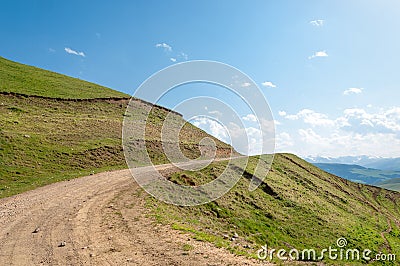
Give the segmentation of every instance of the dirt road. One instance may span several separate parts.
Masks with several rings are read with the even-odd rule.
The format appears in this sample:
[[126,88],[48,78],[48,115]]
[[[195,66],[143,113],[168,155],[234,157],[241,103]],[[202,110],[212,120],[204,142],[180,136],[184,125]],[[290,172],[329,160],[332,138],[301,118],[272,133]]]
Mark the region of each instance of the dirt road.
[[135,182],[128,169],[119,171],[107,172],[45,186],[22,194],[0,200],[0,265],[260,265],[258,261],[236,256],[223,249],[218,249],[210,244],[193,240],[189,235],[173,230],[169,226],[156,224],[148,214],[149,212],[144,205],[143,192]]

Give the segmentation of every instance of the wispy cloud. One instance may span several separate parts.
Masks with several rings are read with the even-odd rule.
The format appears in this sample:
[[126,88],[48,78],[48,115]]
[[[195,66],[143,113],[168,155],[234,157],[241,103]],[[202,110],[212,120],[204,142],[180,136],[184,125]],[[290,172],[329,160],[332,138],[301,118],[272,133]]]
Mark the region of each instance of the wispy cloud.
[[361,94],[363,90],[363,88],[350,88],[344,91],[343,92],[344,95],[357,94]]
[[178,61],[186,61],[188,60],[188,56],[186,53],[182,52],[178,52],[174,51],[173,47],[170,45],[164,42],[160,42],[160,43],[155,44],[155,47],[163,50],[166,57],[168,57],[170,61],[174,62],[174,63]]
[[188,60],[188,55],[186,53],[182,52],[180,52],[178,56],[181,58],[183,59],[181,60]]
[[308,59],[312,59],[318,57],[328,57],[328,55],[325,50],[324,51],[320,51],[316,52],[311,56],[308,57]]
[[252,122],[256,122],[257,120],[256,116],[253,114],[249,114],[241,118],[243,119],[243,120]]
[[69,54],[72,54],[84,57],[86,56],[84,52],[80,52],[73,50],[70,48],[67,47],[63,49]]
[[285,116],[288,114],[284,111],[280,111],[277,113],[281,116]]
[[285,125],[278,130],[283,130],[292,124],[294,130],[287,131],[293,139],[293,146],[288,147],[282,144],[278,139],[282,137],[283,140],[288,139],[286,135],[277,136],[277,143],[278,151],[281,151],[281,146],[303,155],[310,154],[330,156],[357,155],[363,154],[389,157],[398,156],[400,153],[400,106],[387,108],[378,107],[362,108],[351,108],[342,110],[340,113],[336,112],[330,115],[321,113],[308,109],[304,109],[294,114],[289,114],[280,110],[279,115],[285,118]]
[[166,43],[158,43],[154,46],[157,48],[162,48],[166,51],[172,52],[170,51],[172,51],[172,47]]
[[229,133],[225,127],[216,121],[213,120],[205,117],[199,117],[201,118],[197,118],[193,121],[193,125],[202,129],[209,133],[215,137],[227,143],[230,143]]
[[320,19],[316,19],[318,20],[313,20],[309,22],[311,25],[318,27],[320,27],[324,25],[324,20]]
[[52,53],[56,52],[55,49],[51,48],[49,48],[48,51]]
[[292,120],[297,120],[302,119],[304,123],[309,124],[313,126],[333,126],[335,125],[335,121],[328,118],[329,117],[325,114],[319,113],[309,109],[304,109],[295,114],[289,115],[284,112],[280,112],[279,114],[287,119]]
[[246,88],[251,86],[251,83],[249,82],[245,82],[241,84],[241,87],[246,87]]
[[207,113],[214,115],[216,117],[222,117],[222,112],[215,110],[214,111],[210,111]]
[[275,139],[276,143],[277,151],[284,151],[295,144],[290,134],[286,132],[282,132],[278,134],[277,134]]
[[275,88],[276,88],[276,85],[269,81],[266,81],[262,83],[262,86],[266,87]]

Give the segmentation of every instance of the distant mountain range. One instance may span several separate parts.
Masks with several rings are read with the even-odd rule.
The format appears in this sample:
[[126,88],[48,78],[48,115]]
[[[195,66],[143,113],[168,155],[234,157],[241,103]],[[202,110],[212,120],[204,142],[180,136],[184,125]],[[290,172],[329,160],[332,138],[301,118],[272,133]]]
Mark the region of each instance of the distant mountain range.
[[390,158],[378,157],[368,156],[362,155],[364,156],[345,156],[333,158],[334,157],[324,157],[318,156],[314,157],[312,156],[304,158],[307,161],[313,164],[320,163],[338,164],[355,165],[362,166],[366,168],[370,168],[382,170],[387,171],[400,171],[400,158]]
[[385,182],[392,179],[400,178],[400,171],[388,171],[370,168],[363,167],[358,165],[342,164],[332,163],[314,163],[314,165],[329,173],[342,177],[351,181],[366,184],[375,185],[379,186],[380,183]]

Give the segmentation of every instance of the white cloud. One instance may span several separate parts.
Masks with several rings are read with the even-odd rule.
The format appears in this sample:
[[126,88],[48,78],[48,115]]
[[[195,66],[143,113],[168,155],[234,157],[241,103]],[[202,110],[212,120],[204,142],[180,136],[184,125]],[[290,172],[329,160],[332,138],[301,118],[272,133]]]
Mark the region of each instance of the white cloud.
[[295,114],[280,113],[283,117],[289,120],[301,120],[306,124],[313,126],[333,127],[337,129],[344,129],[348,131],[352,131],[362,133],[366,133],[370,132],[381,133],[389,132],[394,133],[400,133],[400,107],[394,107],[386,110],[380,110],[375,113],[369,113],[365,110],[361,108],[351,108],[343,110],[343,114],[335,119],[331,119],[325,114],[319,113],[309,109],[304,109]]
[[263,147],[265,145],[262,140],[262,133],[260,129],[252,127],[243,128],[232,122],[230,122],[228,128],[232,139],[232,143],[235,147],[236,150],[243,154],[254,155],[262,153]]
[[251,85],[251,83],[249,82],[245,82],[243,83],[242,83],[241,87],[250,87]]
[[262,83],[262,86],[267,87],[276,88],[276,85],[269,81],[266,81]]
[[169,60],[173,62],[182,61],[186,61],[188,60],[188,56],[186,53],[182,52],[175,52],[171,45],[168,44],[164,42],[160,43],[158,43],[154,46],[163,50],[165,54],[169,59]]
[[243,127],[233,122],[229,122],[226,127],[224,127],[213,120],[200,118],[194,121],[193,124],[208,132],[221,140],[233,145],[237,151],[243,154],[254,155],[259,154],[263,151],[272,153],[275,146],[273,141],[274,139],[271,134],[255,127]]
[[282,114],[286,119],[293,120],[297,120],[302,119],[304,123],[311,124],[309,125],[316,126],[333,126],[335,125],[335,121],[328,118],[328,116],[324,114],[316,112],[312,110],[308,109],[304,109],[293,115],[289,115],[284,112]]
[[165,51],[170,51],[168,52],[172,51],[172,47],[166,43],[158,43],[154,46],[157,48],[164,48]]
[[355,94],[359,94],[362,93],[363,89],[364,88],[350,88],[346,90],[342,93],[345,95]]
[[287,151],[288,148],[293,146],[294,144],[294,143],[293,139],[289,133],[285,132],[282,132],[276,135],[276,146],[277,152],[282,152]]
[[324,25],[324,20],[320,19],[316,19],[318,20],[313,20],[309,22],[311,25],[319,27]]
[[[292,135],[293,145],[290,149],[290,151],[300,155],[313,155],[332,156],[355,155],[373,155],[387,157],[398,157],[400,153],[400,105],[399,107],[383,108],[350,108],[343,110],[341,114],[331,119],[326,115],[308,109],[304,109],[295,114],[286,114],[282,116],[289,120],[300,121],[309,126],[300,129],[296,131],[288,131],[286,130],[291,129],[290,122],[285,123],[285,130]],[[277,144],[279,139],[277,136]],[[283,129],[283,126],[279,129]]]
[[213,111],[209,111],[208,113],[213,115],[217,117],[222,117],[222,112],[215,110]]
[[252,122],[256,122],[257,120],[256,116],[253,114],[249,114],[241,118],[243,119],[243,120]]
[[230,141],[228,132],[226,128],[216,121],[205,117],[200,117],[202,118],[198,118],[193,121],[193,125],[202,129],[209,133],[215,137],[227,143],[231,142]]
[[182,52],[181,53],[180,52],[178,56],[181,58],[183,59],[181,60],[188,60],[188,55],[186,53]]
[[80,56],[85,57],[85,56],[84,52],[78,52],[69,48],[68,49],[67,47],[63,49],[69,54],[72,54]]
[[260,120],[261,129],[262,129],[264,133],[275,133],[275,120],[270,120],[263,118],[258,119]]
[[303,150],[307,150],[307,154],[313,155],[337,157],[338,156],[361,155],[372,155],[386,157],[398,156],[400,153],[400,139],[395,134],[373,133],[362,134],[354,132],[335,131],[330,134],[323,136],[321,134],[317,134],[313,129],[310,128],[306,129],[300,129],[298,132],[301,141],[300,146],[306,147],[306,149],[300,149],[299,154],[305,155]]
[[284,111],[280,111],[277,113],[281,116],[285,116],[288,114]]
[[308,57],[308,59],[312,59],[318,57],[328,57],[328,55],[325,50],[323,51],[318,51],[313,54],[313,55]]
[[321,146],[324,146],[328,144],[328,141],[324,138],[316,133],[313,129],[309,128],[307,129],[299,129],[299,134],[304,142],[311,144],[317,144]]
[[382,110],[382,109],[375,113],[370,113],[360,108],[352,108],[344,110],[344,114],[343,119],[348,122],[347,130],[351,130],[356,132],[365,133],[395,133],[400,135],[400,107],[393,107],[386,110]]
[[48,51],[52,53],[56,52],[55,49],[51,48],[49,48]]

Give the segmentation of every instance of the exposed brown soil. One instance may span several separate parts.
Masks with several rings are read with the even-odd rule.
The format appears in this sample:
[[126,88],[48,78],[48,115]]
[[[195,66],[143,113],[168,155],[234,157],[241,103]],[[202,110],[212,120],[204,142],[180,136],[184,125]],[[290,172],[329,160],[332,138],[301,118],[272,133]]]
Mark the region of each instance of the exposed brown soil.
[[123,170],[98,174],[53,184],[11,197],[0,200],[0,265],[258,265],[262,262],[231,254],[227,250],[214,247],[212,244],[194,240],[188,235],[172,229],[168,226],[155,223],[145,206],[144,192],[138,187],[128,170]]

